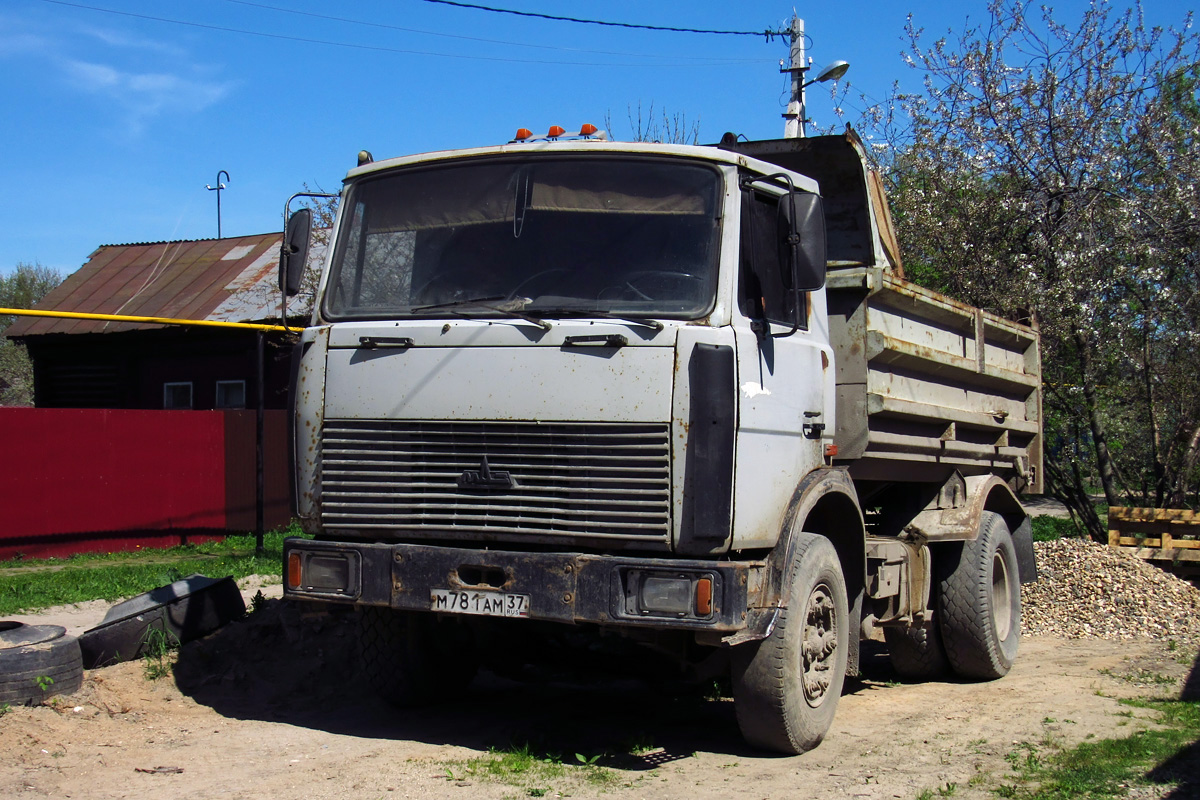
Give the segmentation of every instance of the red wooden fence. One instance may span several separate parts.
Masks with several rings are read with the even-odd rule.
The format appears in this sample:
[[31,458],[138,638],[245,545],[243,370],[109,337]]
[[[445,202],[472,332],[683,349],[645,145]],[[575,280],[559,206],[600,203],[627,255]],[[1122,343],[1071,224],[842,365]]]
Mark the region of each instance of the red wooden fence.
[[[168,546],[236,532],[254,531],[256,510],[254,411],[173,411],[0,408],[0,558],[60,556],[83,551],[113,551],[145,546]],[[286,411],[266,411],[265,488],[265,524],[268,529],[286,524],[291,512],[286,442]]]

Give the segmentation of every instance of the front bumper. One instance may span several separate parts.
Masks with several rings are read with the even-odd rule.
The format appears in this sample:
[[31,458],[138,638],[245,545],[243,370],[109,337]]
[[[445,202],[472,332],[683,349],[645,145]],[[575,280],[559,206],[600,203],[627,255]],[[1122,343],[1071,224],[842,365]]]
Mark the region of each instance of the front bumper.
[[[389,607],[410,611],[432,611],[434,590],[501,593],[529,596],[528,618],[566,623],[588,622],[612,626],[710,631],[729,634],[745,629],[750,586],[756,585],[764,568],[763,562],[720,562],[704,560],[644,558],[573,553],[547,553],[482,550],[414,544],[388,544],[287,539],[284,545],[284,595],[290,598]],[[695,585],[707,581],[711,597],[682,612],[647,608],[640,588],[649,582],[688,581]]]

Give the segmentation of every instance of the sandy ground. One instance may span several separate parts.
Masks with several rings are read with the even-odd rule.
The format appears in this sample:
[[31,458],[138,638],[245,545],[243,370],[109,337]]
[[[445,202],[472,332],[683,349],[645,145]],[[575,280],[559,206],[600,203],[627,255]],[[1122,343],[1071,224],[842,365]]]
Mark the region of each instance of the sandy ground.
[[[653,797],[701,799],[722,797],[909,798],[953,784],[955,797],[983,797],[1008,774],[1007,754],[1098,737],[1122,736],[1151,724],[1144,712],[1119,705],[1117,697],[1177,694],[1196,658],[1151,641],[1115,642],[1026,638],[1011,675],[997,682],[903,684],[896,681],[882,646],[867,643],[863,678],[848,681],[832,731],[821,748],[799,757],[774,757],[750,750],[739,739],[731,701],[640,682],[583,675],[520,682],[482,673],[466,693],[436,708],[401,713],[375,701],[354,677],[351,624],[348,616],[309,613],[272,599],[261,611],[181,650],[173,676],[149,681],[141,660],[87,672],[81,691],[41,707],[9,709],[0,719],[0,798],[396,798]],[[489,750],[525,743],[574,764],[574,753],[603,756],[604,771],[573,767],[562,777],[514,775],[507,783],[484,779],[465,764]],[[92,603],[21,618],[81,631],[100,620],[108,604]],[[1190,796],[1200,785],[1184,785],[1173,796]],[[1136,674],[1152,676],[1142,684],[1129,681]],[[266,597],[278,596],[278,586],[263,589]]]

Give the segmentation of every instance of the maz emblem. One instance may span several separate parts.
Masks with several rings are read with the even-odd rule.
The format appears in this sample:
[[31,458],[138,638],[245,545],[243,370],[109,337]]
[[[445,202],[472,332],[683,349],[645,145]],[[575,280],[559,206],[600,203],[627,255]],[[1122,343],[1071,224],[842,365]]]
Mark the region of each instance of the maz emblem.
[[510,489],[517,485],[508,471],[492,470],[485,455],[479,470],[465,470],[458,479],[459,486],[465,488]]

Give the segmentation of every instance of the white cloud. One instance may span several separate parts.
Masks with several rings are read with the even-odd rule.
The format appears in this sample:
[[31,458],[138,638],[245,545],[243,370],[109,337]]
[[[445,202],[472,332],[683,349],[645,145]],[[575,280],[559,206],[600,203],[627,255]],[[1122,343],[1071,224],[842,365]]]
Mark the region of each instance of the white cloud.
[[202,111],[222,99],[232,88],[231,84],[192,79],[177,74],[156,72],[128,72],[106,64],[66,59],[61,63],[74,85],[80,90],[110,98],[135,115],[135,122],[140,123],[151,117],[172,111],[193,112]]
[[204,77],[205,68],[189,59],[187,53],[171,43],[107,28],[81,26],[49,32],[17,29],[0,24],[0,58],[38,59],[48,65],[50,74],[58,73],[73,90],[99,99],[120,115],[119,124],[132,134],[140,134],[153,118],[168,115],[188,116],[203,111],[227,96],[237,84],[232,81],[222,81]]
[[186,52],[170,42],[133,35],[126,32],[106,28],[88,27],[82,27],[78,31],[84,35],[92,37],[112,47],[133,50],[142,50],[159,53],[176,57],[186,57]]

